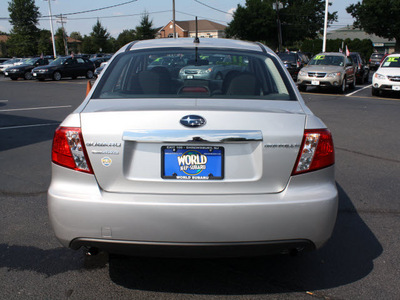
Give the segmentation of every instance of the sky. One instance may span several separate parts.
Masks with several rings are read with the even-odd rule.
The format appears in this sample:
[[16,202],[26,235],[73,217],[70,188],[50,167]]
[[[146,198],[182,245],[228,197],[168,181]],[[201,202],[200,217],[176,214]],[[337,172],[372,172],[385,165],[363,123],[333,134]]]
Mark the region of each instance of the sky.
[[[139,25],[142,16],[146,11],[149,15],[154,27],[161,27],[167,24],[172,18],[172,0],[68,0],[50,0],[52,15],[66,15],[64,26],[68,34],[74,31],[78,31],[83,35],[88,35],[91,31],[98,18],[102,24],[115,39],[124,29],[133,29]],[[236,8],[238,4],[244,5],[246,0],[175,0],[175,17],[176,21],[193,20],[197,15],[198,19],[206,19],[226,25],[232,20],[232,13]],[[340,28],[353,23],[351,16],[346,12],[345,8],[351,4],[359,1],[357,0],[329,0],[332,4],[329,8],[329,12],[337,11],[339,16],[338,21],[331,26],[329,30]],[[47,0],[35,0],[35,4],[38,8],[42,16],[37,28],[50,30],[49,8],[49,4]],[[9,22],[8,2],[12,0],[1,0],[0,11],[0,31],[9,32],[12,27]],[[61,25],[60,19],[53,18],[53,27],[55,32]],[[84,11],[96,10],[89,12]]]

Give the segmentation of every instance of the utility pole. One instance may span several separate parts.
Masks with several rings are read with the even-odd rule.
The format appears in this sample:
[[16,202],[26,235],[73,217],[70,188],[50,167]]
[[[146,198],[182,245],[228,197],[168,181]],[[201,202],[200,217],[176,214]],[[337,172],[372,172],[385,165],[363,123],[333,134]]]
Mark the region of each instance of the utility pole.
[[329,4],[328,0],[326,0],[325,13],[324,27],[323,42],[323,47],[322,52],[326,52],[326,39],[327,31],[328,15],[328,10]]
[[54,35],[53,27],[52,14],[51,9],[51,5],[50,1],[52,0],[45,0],[43,1],[48,1],[49,9],[50,23],[51,33],[53,49],[53,55],[55,59],[56,57],[56,51]]
[[175,40],[176,37],[176,33],[175,18],[175,0],[172,0],[173,4],[173,36]]
[[65,55],[68,55],[68,50],[67,37],[65,31],[64,24],[67,22],[63,20],[67,18],[62,16],[64,15],[61,14],[57,17],[61,20],[57,20],[57,23],[61,23],[63,34],[63,39],[65,51]]

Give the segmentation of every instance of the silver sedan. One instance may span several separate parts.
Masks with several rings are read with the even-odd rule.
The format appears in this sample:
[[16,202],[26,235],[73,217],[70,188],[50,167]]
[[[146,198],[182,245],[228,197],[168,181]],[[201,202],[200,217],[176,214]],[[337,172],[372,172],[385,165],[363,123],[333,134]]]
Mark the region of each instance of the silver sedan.
[[[140,255],[173,256],[233,256],[287,253],[320,248],[331,236],[337,215],[338,195],[334,177],[334,148],[331,134],[322,121],[309,110],[279,58],[263,44],[221,39],[201,39],[198,44],[189,39],[162,39],[133,42],[119,50],[110,61],[80,106],[64,120],[55,133],[52,151],[52,178],[48,193],[48,208],[52,225],[57,237],[64,246],[76,249],[83,247]],[[148,68],[148,64],[158,57],[195,56],[194,60],[213,55],[230,57],[231,70],[221,79],[182,78],[167,66]],[[240,64],[240,70],[232,66]]]

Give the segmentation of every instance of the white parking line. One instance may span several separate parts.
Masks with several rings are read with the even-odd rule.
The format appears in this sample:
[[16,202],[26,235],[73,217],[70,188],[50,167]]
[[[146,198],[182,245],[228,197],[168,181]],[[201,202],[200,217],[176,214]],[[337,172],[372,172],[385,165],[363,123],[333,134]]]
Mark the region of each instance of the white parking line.
[[8,100],[0,100],[0,104],[2,102],[8,102]]
[[5,127],[0,127],[0,130],[17,129],[24,128],[38,127],[45,126],[50,126],[59,125],[59,123],[47,123],[43,124],[39,124],[29,125],[13,126]]
[[54,106],[44,107],[28,108],[10,109],[8,109],[0,110],[0,112],[5,112],[18,111],[22,111],[39,110],[52,109],[65,108],[69,108],[73,106],[69,105],[67,106]]
[[349,94],[344,95],[347,96],[345,97],[351,96],[356,93],[368,88],[372,86],[372,84],[368,85],[364,87]]

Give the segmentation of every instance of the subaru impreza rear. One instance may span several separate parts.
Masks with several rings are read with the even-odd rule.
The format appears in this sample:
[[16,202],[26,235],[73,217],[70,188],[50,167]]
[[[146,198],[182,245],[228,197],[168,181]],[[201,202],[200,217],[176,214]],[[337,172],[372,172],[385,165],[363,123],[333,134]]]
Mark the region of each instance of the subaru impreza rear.
[[[200,43],[189,39],[159,39],[129,43],[114,55],[81,105],[65,119],[55,133],[52,152],[52,178],[48,193],[48,206],[51,223],[57,237],[64,246],[77,249],[83,246],[136,255],[163,256],[229,256],[258,255],[317,249],[331,237],[337,214],[338,197],[334,177],[334,149],[331,134],[322,121],[307,108],[284,66],[273,52],[262,44],[220,39],[200,39]],[[181,78],[178,72],[187,65],[200,67],[211,63],[208,58],[217,56],[224,58],[219,68],[228,70],[218,79]],[[171,57],[181,63],[147,67],[160,57]]]

